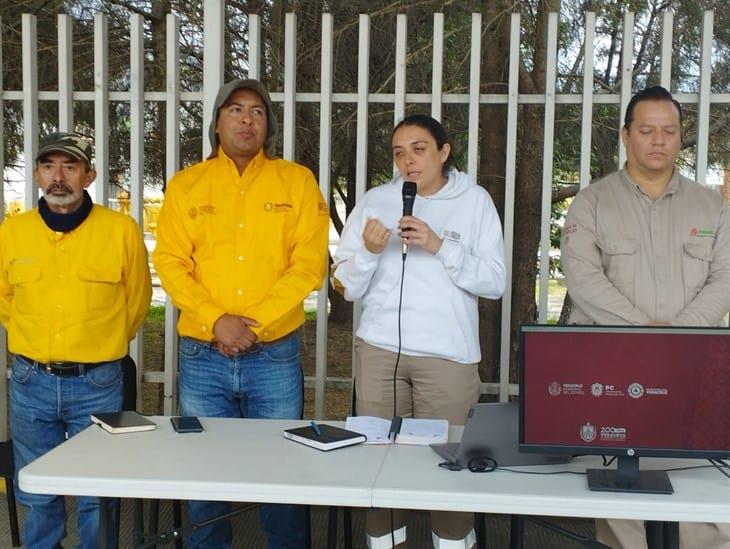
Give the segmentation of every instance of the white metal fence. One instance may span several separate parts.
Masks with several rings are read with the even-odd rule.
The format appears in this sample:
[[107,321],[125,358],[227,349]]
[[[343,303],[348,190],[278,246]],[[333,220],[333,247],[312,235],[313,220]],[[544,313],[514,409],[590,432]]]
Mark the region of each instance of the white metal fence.
[[[324,196],[329,195],[333,103],[356,104],[357,127],[356,160],[356,200],[366,191],[369,106],[377,103],[393,105],[395,123],[404,116],[406,104],[430,104],[433,116],[440,119],[443,104],[468,105],[468,133],[467,164],[469,173],[478,176],[479,108],[486,104],[507,104],[506,182],[504,232],[508,282],[502,303],[501,352],[499,382],[485,384],[483,390],[505,400],[518,389],[509,383],[509,356],[511,289],[518,112],[519,104],[541,104],[545,106],[541,250],[549,250],[550,207],[553,175],[553,143],[556,104],[580,104],[582,111],[580,173],[581,187],[588,184],[590,177],[590,151],[593,104],[619,104],[621,120],[631,95],[634,42],[634,13],[624,14],[620,93],[594,93],[592,78],[584,79],[582,93],[556,94],[558,13],[550,13],[547,38],[547,71],[544,94],[519,94],[518,85],[520,46],[520,15],[511,14],[509,72],[507,93],[480,94],[482,14],[472,14],[468,93],[444,93],[441,85],[444,65],[444,14],[433,14],[433,71],[431,93],[408,93],[406,87],[407,15],[397,15],[395,42],[396,59],[394,93],[369,93],[370,16],[359,16],[358,67],[357,92],[341,94],[333,88],[333,17],[322,13],[321,83],[319,91],[296,91],[296,15],[285,15],[284,90],[271,93],[273,101],[283,104],[283,157],[293,159],[295,146],[295,106],[299,103],[319,103],[320,123],[320,160],[319,183]],[[216,92],[223,82],[225,2],[204,1],[204,58],[203,87],[201,92],[180,92],[179,47],[180,21],[175,15],[167,15],[166,88],[164,92],[144,91],[143,18],[131,14],[130,91],[109,91],[107,18],[98,14],[94,21],[94,90],[73,90],[71,77],[73,68],[72,19],[66,15],[58,15],[58,90],[38,92],[36,18],[28,14],[22,16],[23,90],[4,90],[0,79],[0,139],[9,128],[3,128],[2,101],[22,100],[25,159],[33,159],[38,147],[38,101],[58,102],[58,129],[67,131],[73,128],[73,101],[93,102],[95,114],[97,184],[95,202],[108,203],[109,147],[109,101],[129,102],[131,115],[131,215],[140,223],[143,215],[144,102],[163,102],[166,115],[166,162],[168,179],[179,164],[179,106],[182,100],[203,103],[203,157],[209,152],[206,131]],[[698,105],[697,178],[704,183],[708,154],[709,114],[711,104],[730,104],[730,93],[712,93],[710,88],[713,27],[713,12],[704,13],[699,91],[674,94],[680,102]],[[166,308],[164,372],[144,372],[141,336],[130,347],[138,366],[138,380],[164,384],[164,412],[171,415],[176,407],[177,340],[175,334],[176,313],[168,301]],[[327,291],[319,291],[315,362],[315,415],[323,417],[326,382]],[[261,19],[253,14],[249,18],[248,76],[256,79],[261,73]],[[663,18],[661,84],[670,88],[673,17],[670,12]],[[592,76],[594,60],[595,13],[586,13],[583,72]],[[541,261],[539,285],[539,321],[546,321],[548,264]],[[38,196],[32,178],[32,162],[25,162],[25,207],[35,205]],[[0,430],[6,429],[6,376],[0,376]],[[0,352],[0,366],[6,371],[5,354]],[[623,148],[617,143],[621,164],[625,158]],[[4,165],[0,146],[0,173]]]

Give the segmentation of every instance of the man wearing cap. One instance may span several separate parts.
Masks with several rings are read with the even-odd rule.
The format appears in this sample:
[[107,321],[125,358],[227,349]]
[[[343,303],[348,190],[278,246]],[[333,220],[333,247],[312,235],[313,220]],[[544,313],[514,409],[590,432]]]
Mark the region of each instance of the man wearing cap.
[[[150,307],[151,287],[146,248],[138,225],[131,218],[93,203],[86,189],[97,176],[92,167],[92,146],[83,136],[67,133],[53,133],[46,139],[35,160],[34,178],[43,193],[37,208],[5,220],[0,227],[0,319],[8,333],[8,348],[15,355],[10,386],[10,413],[16,471],[88,426],[91,413],[119,411],[122,404],[122,372],[120,363]],[[18,500],[27,507],[24,538],[25,548],[58,548],[66,533],[64,497],[25,493],[16,486]],[[78,497],[77,502],[77,525],[82,548],[98,547],[98,498]],[[109,528],[109,543],[116,544],[116,528]]]
[[[310,169],[272,156],[276,123],[268,90],[257,80],[235,80],[222,87],[217,95],[209,133],[212,151],[208,159],[179,172],[169,182],[158,220],[157,241],[153,259],[164,288],[180,311],[179,392],[181,414],[208,417],[301,418],[303,402],[303,382],[296,329],[304,323],[303,299],[321,284],[326,270],[329,212]],[[270,548],[304,548],[306,537],[304,508],[288,505],[260,505],[260,517]],[[232,539],[231,526],[226,520],[195,531],[186,544],[190,547],[231,547]],[[219,502],[189,502],[190,520],[197,522],[227,513],[230,504]]]
[[[665,88],[653,86],[636,93],[627,106],[622,136],[627,155],[625,167],[593,183],[575,197],[567,215],[561,242],[562,262],[573,307],[569,322],[579,324],[632,325],[719,326],[730,309],[730,212],[720,193],[681,176],[675,163],[681,148],[681,106]],[[596,520],[597,540],[614,548],[645,548],[647,544],[643,523],[635,520]],[[681,547],[730,547],[730,524],[680,523]],[[718,413],[726,413],[728,402],[718,402]]]

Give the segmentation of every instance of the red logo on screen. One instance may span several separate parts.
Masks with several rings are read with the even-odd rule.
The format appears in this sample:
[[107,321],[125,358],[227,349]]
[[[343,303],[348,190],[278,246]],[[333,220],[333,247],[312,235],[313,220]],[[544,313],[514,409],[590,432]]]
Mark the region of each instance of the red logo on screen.
[[639,383],[635,382],[629,385],[628,389],[628,393],[631,398],[637,399],[643,396],[645,391],[643,386]]
[[550,396],[559,396],[561,393],[561,385],[558,381],[554,381],[549,384],[548,391]]
[[580,436],[583,441],[588,442],[592,442],[596,437],[596,427],[588,422],[580,427]]

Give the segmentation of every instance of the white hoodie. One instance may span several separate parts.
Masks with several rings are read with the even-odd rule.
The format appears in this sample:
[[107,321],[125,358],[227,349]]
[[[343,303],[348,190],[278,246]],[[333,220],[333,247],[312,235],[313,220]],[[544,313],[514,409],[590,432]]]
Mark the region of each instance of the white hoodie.
[[[402,346],[401,351],[404,355],[437,357],[468,364],[478,362],[481,358],[479,342],[477,296],[495,299],[501,297],[505,287],[504,249],[501,226],[497,212],[488,193],[466,174],[453,169],[449,173],[447,183],[436,194],[426,197],[416,196],[413,215],[426,223],[444,242],[435,256],[415,245],[409,248],[405,265],[401,316]],[[356,206],[347,220],[335,257],[335,277],[345,288],[345,297],[350,301],[362,299],[363,311],[357,335],[370,344],[394,352],[398,351],[398,308],[402,263],[402,247],[398,232],[398,222],[402,215],[402,192],[403,178],[399,176],[390,182],[370,190]],[[366,248],[362,237],[363,227],[369,218],[377,218],[391,233],[387,246],[381,254],[372,254]]]

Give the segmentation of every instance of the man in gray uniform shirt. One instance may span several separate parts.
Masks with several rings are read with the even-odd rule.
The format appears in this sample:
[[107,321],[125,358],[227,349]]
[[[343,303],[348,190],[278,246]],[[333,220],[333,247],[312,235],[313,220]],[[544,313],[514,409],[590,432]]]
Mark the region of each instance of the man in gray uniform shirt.
[[[573,307],[569,322],[580,324],[709,326],[721,325],[730,308],[730,211],[719,193],[681,176],[675,164],[681,145],[681,107],[666,89],[654,85],[636,94],[628,105],[621,137],[628,156],[624,168],[593,183],[575,197],[568,212],[561,242],[562,262]],[[618,520],[596,520],[597,539],[613,547],[646,548],[644,525],[638,521]],[[681,523],[680,542],[682,547],[730,547],[730,524]]]

